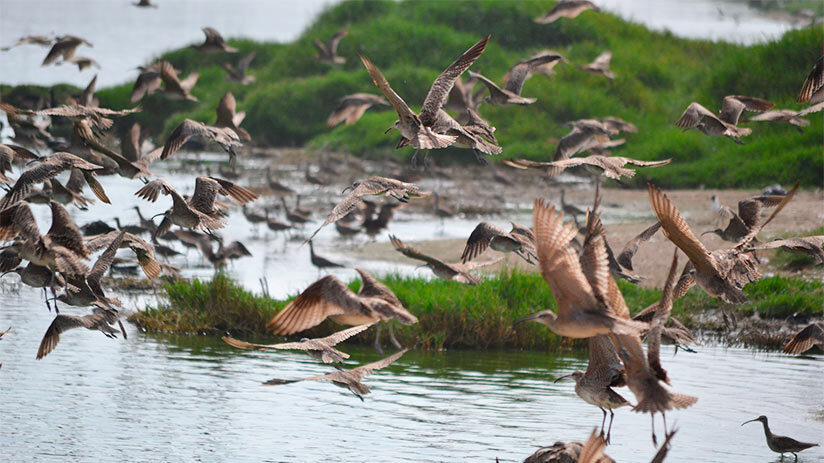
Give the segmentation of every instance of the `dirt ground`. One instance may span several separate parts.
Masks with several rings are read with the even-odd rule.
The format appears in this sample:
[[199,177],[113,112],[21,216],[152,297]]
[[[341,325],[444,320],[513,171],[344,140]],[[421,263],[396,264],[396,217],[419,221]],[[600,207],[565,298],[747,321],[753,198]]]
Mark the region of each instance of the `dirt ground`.
[[[492,213],[497,218],[506,219],[508,214],[523,217],[531,211],[533,198],[544,197],[558,205],[562,189],[566,190],[566,202],[584,209],[592,205],[594,190],[590,184],[552,184],[544,180],[540,171],[519,171],[497,167],[514,182],[509,186],[492,181],[492,168],[473,167],[444,171],[444,177],[437,177],[438,169],[434,171],[436,178],[416,180],[425,187],[441,192],[441,202],[471,214],[475,210]],[[603,217],[608,241],[616,253],[631,239],[654,222],[654,215],[649,203],[647,191],[638,189],[601,188]],[[710,195],[717,195],[721,203],[737,210],[737,201],[761,194],[759,190],[722,190],[695,189],[691,190],[665,190],[697,235],[705,231],[726,226],[710,206]],[[820,189],[799,191],[796,196],[760,235],[762,241],[799,234],[824,225],[824,195]],[[660,286],[665,278],[673,246],[659,231],[650,241],[641,246],[633,261],[635,272],[645,278],[642,284],[646,286]],[[409,243],[448,262],[458,261],[466,239],[449,239]],[[371,243],[351,251],[353,256],[396,261],[409,261],[386,243]],[[699,238],[711,250],[733,245],[711,234]],[[431,214],[432,206],[431,200],[414,200],[407,208]],[[510,256],[491,270],[506,264],[535,270],[516,256]],[[806,271],[814,278],[821,278],[823,272],[819,268]],[[489,250],[479,259],[492,259],[498,257],[498,253]],[[763,251],[761,256],[768,262],[774,251]],[[768,266],[761,270],[767,273],[773,271]],[[478,215],[478,221],[484,220],[483,215]],[[449,227],[448,218],[444,226]]]

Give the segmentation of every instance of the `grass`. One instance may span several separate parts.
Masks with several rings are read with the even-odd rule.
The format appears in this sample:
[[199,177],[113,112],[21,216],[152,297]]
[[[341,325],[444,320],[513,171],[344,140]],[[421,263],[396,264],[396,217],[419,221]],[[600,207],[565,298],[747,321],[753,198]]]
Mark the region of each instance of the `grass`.
[[[507,270],[473,287],[442,280],[429,281],[419,278],[390,276],[384,280],[409,310],[418,317],[419,323],[410,327],[394,323],[396,336],[405,345],[418,345],[424,349],[467,348],[483,349],[490,348],[554,349],[574,345],[574,341],[554,335],[545,327],[532,322],[513,327],[514,320],[545,309],[556,309],[550,291],[540,274]],[[131,320],[143,329],[152,332],[263,335],[267,334],[266,324],[288,301],[263,298],[245,291],[225,276],[219,274],[211,281],[176,282],[165,287],[165,303],[134,314]],[[763,318],[782,319],[797,313],[818,317],[823,316],[824,283],[782,277],[769,277],[744,288],[751,302],[732,307],[727,306],[695,288],[675,304],[672,314],[689,326],[696,326],[699,314],[703,311],[724,308],[744,317],[756,312]],[[660,298],[660,290],[642,288],[620,281],[619,285],[630,308],[636,312]],[[329,320],[300,336],[324,336],[342,328]],[[356,337],[357,342],[373,343],[375,330],[369,330]],[[353,291],[358,290],[359,280],[349,284]]]
[[[236,55],[204,54],[185,48],[164,54],[184,75],[197,70],[201,76],[193,91],[201,102],[168,101],[157,95],[143,100],[144,112],[128,118],[139,121],[162,143],[171,129],[185,117],[212,123],[217,100],[229,89],[236,95],[239,109],[248,112],[244,125],[262,145],[324,147],[347,151],[366,158],[409,157],[412,148],[396,150],[397,132],[384,136],[383,132],[397,117],[393,110],[369,111],[355,126],[326,129],[324,121],[341,96],[355,92],[378,93],[356,55],[365,53],[384,73],[397,91],[417,110],[433,79],[463,51],[487,33],[493,35],[488,48],[473,68],[498,81],[511,65],[538,50],[549,47],[565,55],[573,63],[557,65],[554,77],[536,76],[525,85],[524,95],[538,98],[537,104],[521,107],[482,107],[482,112],[495,126],[504,151],[502,158],[549,159],[559,138],[569,130],[562,123],[574,119],[612,115],[634,122],[639,128],[615,154],[647,159],[674,158],[673,164],[655,169],[642,169],[630,185],[642,185],[650,179],[666,187],[758,187],[771,183],[789,184],[799,178],[806,187],[824,185],[823,113],[809,116],[811,124],[802,134],[787,124],[743,123],[754,129],[742,147],[725,138],[709,138],[695,131],[683,132],[673,124],[690,102],[695,100],[715,111],[726,94],[744,94],[770,99],[780,108],[801,108],[793,102],[824,41],[824,29],[815,26],[788,32],[778,41],[751,46],[682,39],[667,32],[655,32],[607,13],[586,12],[574,20],[562,19],[550,25],[535,24],[531,19],[548,10],[554,2],[489,0],[445,1],[377,1],[351,0],[325,9],[298,39],[288,44],[258,43],[247,40],[228,41],[242,52]],[[348,24],[351,32],[341,42],[339,51],[348,61],[338,68],[316,62],[312,40],[326,37]],[[249,87],[227,82],[219,65],[224,59],[234,60],[254,49],[258,54],[249,71],[258,81]],[[587,74],[577,68],[608,48],[613,52],[612,67],[619,77],[615,81]],[[130,83],[98,91],[102,104],[115,108],[129,107]],[[468,150],[449,149],[438,152],[439,162],[475,162]],[[63,86],[56,93],[58,98],[79,90]],[[18,89],[0,88],[5,99]]]

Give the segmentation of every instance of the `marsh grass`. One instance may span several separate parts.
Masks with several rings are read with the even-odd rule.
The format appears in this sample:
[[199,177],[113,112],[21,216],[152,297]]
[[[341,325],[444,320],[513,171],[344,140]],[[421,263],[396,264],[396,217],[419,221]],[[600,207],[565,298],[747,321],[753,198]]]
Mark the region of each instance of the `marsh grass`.
[[[407,326],[394,323],[395,335],[405,345],[417,345],[425,349],[466,348],[484,349],[494,348],[554,349],[576,345],[576,341],[556,336],[543,326],[533,323],[526,323],[513,327],[514,320],[545,309],[556,310],[550,290],[540,274],[506,270],[474,287],[447,281],[395,276],[390,276],[383,280],[419,320],[419,324]],[[134,315],[131,320],[143,329],[152,332],[267,335],[266,324],[290,300],[276,300],[259,297],[244,290],[224,275],[219,275],[210,281],[179,282],[165,286],[165,302]],[[821,283],[781,277],[770,277],[745,287],[750,302],[734,307],[728,306],[695,288],[675,304],[672,314],[689,326],[697,326],[699,313],[706,310],[726,309],[744,317],[756,312],[763,318],[782,319],[797,313],[821,318],[824,287]],[[630,308],[635,312],[660,298],[660,291],[618,282]],[[300,335],[310,337],[327,335],[342,327],[328,320],[319,326]],[[373,343],[375,330],[371,329],[355,337],[356,342]],[[360,283],[356,280],[349,285],[356,292]]]

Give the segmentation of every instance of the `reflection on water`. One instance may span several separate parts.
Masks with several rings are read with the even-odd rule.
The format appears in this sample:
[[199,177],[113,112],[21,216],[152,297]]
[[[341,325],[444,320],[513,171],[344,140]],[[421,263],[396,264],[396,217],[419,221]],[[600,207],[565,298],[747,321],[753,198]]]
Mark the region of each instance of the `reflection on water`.
[[[40,362],[33,359],[40,339],[51,319],[36,291],[27,289],[5,295],[1,323],[15,328],[0,341],[0,394],[3,404],[3,429],[0,440],[5,460],[142,461],[410,461],[520,461],[537,447],[559,440],[585,439],[592,428],[600,424],[601,412],[575,396],[572,382],[552,383],[552,379],[586,365],[583,355],[555,355],[543,352],[491,351],[408,352],[402,359],[366,379],[373,392],[363,402],[332,384],[308,382],[268,387],[259,384],[271,378],[298,378],[330,371],[304,354],[288,352],[265,353],[234,350],[215,337],[157,336],[142,334],[129,327],[129,340],[110,340],[96,332],[77,330],[65,334],[57,350]],[[694,408],[669,415],[668,422],[680,429],[671,456],[672,461],[774,461],[759,426],[739,426],[744,421],[766,413],[774,430],[807,441],[818,441],[824,433],[821,412],[824,408],[824,357],[795,357],[730,348],[702,347],[697,354],[663,352],[665,364],[678,391],[701,397]],[[649,418],[624,409],[617,411],[610,454],[619,461],[646,461],[654,453],[649,434]],[[380,356],[367,347],[343,346],[352,356],[350,366],[377,360]],[[822,461],[824,451],[817,447],[801,454],[799,461]]]

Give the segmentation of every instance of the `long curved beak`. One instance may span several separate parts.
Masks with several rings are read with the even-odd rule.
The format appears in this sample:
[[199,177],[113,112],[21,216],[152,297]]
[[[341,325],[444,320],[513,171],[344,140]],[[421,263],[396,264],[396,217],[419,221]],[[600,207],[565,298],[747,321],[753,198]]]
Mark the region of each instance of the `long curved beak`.
[[384,134],[386,134],[394,128],[395,128],[394,126],[390,126],[389,128],[385,130]]
[[355,189],[351,186],[348,186],[342,190],[341,194],[345,194],[348,190],[353,189]]
[[703,236],[707,234],[712,233],[715,231],[713,230],[709,230],[704,232],[699,236]]
[[745,424],[752,422],[758,421],[757,419],[753,419],[748,421],[747,421],[741,424],[742,427]]
[[529,321],[535,320],[539,317],[536,313],[535,315],[531,315],[526,317],[521,318],[517,320],[513,323],[513,326],[516,326],[521,323]]
[[153,219],[160,216],[164,216],[165,214],[165,212],[163,213],[156,214],[149,219],[151,220],[155,220]]
[[415,267],[415,270],[417,270],[424,267],[427,267],[428,264],[422,264],[420,265]]
[[557,383],[559,381],[563,379],[568,378],[572,376],[573,375],[569,374],[567,375],[566,375],[559,377],[553,381],[553,383]]

